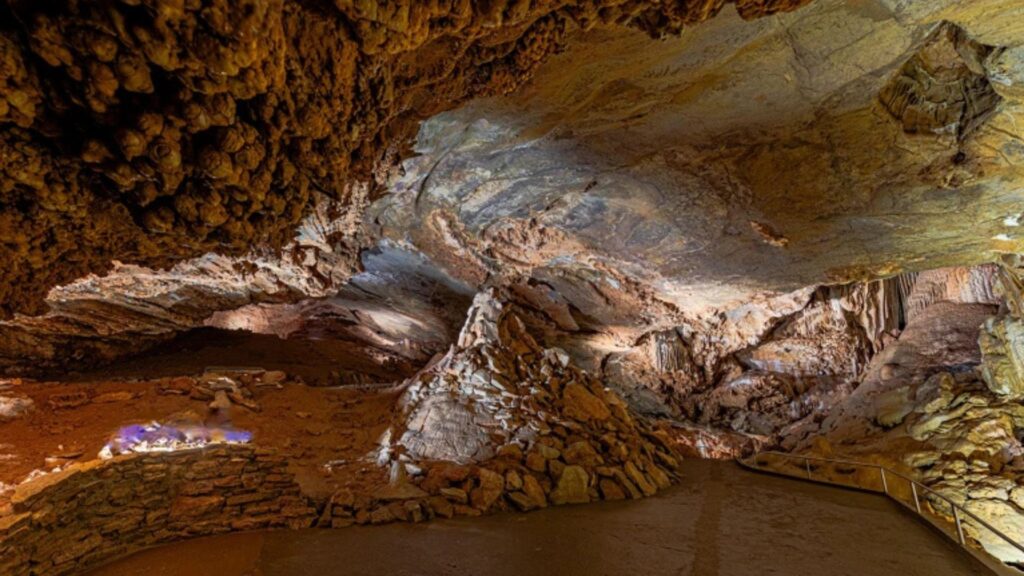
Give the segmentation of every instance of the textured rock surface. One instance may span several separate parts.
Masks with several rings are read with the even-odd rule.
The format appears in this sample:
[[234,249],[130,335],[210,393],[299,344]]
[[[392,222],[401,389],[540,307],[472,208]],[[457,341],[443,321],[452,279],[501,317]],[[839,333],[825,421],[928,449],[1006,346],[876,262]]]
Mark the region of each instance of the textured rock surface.
[[653,431],[645,419],[634,414],[619,396],[573,365],[564,351],[539,347],[510,306],[500,300],[496,290],[477,294],[461,333],[449,352],[407,383],[395,421],[380,450],[379,463],[390,464],[396,481],[411,473],[421,488],[465,505],[465,494],[469,494],[471,507],[481,513],[496,507],[527,510],[552,504],[582,503],[602,499],[648,496],[670,485],[678,459],[665,434]]
[[[683,5],[654,2],[398,2],[382,7],[375,3],[215,2],[116,2],[100,5],[72,3],[54,11],[30,2],[8,1],[0,11],[0,127],[1,260],[7,262],[0,299],[1,312],[40,312],[46,290],[84,275],[109,269],[111,260],[162,266],[212,250],[239,254],[256,244],[282,245],[310,207],[314,190],[347,201],[353,178],[370,178],[374,164],[396,153],[415,121],[476,95],[501,94],[515,87],[574,30],[599,24],[627,23],[653,34],[671,33],[718,13],[726,0],[708,0]],[[739,11],[749,18],[799,6],[803,0],[737,0]]]
[[[1013,327],[1019,319],[1004,304],[1019,299],[1016,269],[1012,265],[986,272],[957,270],[922,274],[906,302],[907,325],[893,342],[872,360],[859,387],[852,395],[831,407],[828,415],[818,423],[806,423],[792,430],[784,445],[841,457],[880,462],[911,475],[1014,538],[1019,538],[1024,521],[1020,486],[1024,484],[1024,447],[1019,439],[1024,417],[1015,386],[1018,377],[1012,359]],[[1019,551],[968,519],[964,522],[966,534],[999,559],[1017,562],[1024,560]],[[930,511],[953,522],[951,509],[939,498],[926,497]]]
[[164,454],[141,454],[71,466],[63,471],[20,485],[13,495],[9,509],[0,509],[0,572],[14,576],[79,573],[103,561],[152,545],[180,539],[230,531],[277,527],[308,527],[316,515],[287,471],[285,459],[269,451],[243,446],[231,446]]
[[301,223],[294,240],[279,252],[259,248],[240,258],[210,254],[177,264],[166,271],[119,263],[105,276],[91,275],[52,290],[46,299],[49,310],[45,315],[0,321],[0,370],[9,373],[37,372],[62,368],[79,370],[143,350],[180,332],[201,325],[215,312],[235,309],[256,302],[286,302],[333,294],[359,269],[360,216],[367,203],[365,190],[352,196],[348,206],[322,198],[316,209]]
[[[1014,232],[1021,185],[1017,99],[1003,98],[959,138],[957,126],[910,131],[889,111],[890,87],[925,57],[992,89],[995,82],[977,60],[1006,51],[978,46],[1020,42],[1020,29],[996,36],[969,3],[875,3],[866,8],[826,0],[795,12],[749,23],[727,13],[673,41],[655,43],[636,32],[597,30],[582,37],[540,69],[535,79],[511,97],[484,99],[424,122],[415,150],[421,154],[406,162],[386,204],[376,206],[385,233],[413,242],[442,264],[455,261],[468,278],[523,279],[551,288],[575,310],[575,323],[668,328],[739,310],[743,304],[827,281],[837,283],[993,259],[997,253],[1019,248]],[[970,63],[951,44],[950,37],[975,48]],[[919,89],[956,95],[959,89],[935,82]],[[1009,15],[1014,8],[989,6],[990,16]],[[936,28],[939,15],[961,24]],[[944,115],[969,105],[957,100]]]
[[[363,353],[412,373],[393,418],[365,419],[381,437],[367,476],[390,474],[389,484],[322,487],[318,526],[373,524],[650,495],[670,483],[676,454],[724,458],[772,445],[875,457],[923,478],[1009,530],[1021,530],[1021,396],[1024,392],[1021,279],[1010,255],[1021,250],[1023,28],[1019,4],[1008,0],[819,0],[788,14],[801,0],[661,2],[599,0],[583,2],[320,3],[117,2],[52,9],[13,1],[0,8],[0,257],[0,315],[38,311],[47,288],[49,312],[0,323],[0,371],[80,367],[117,358],[199,325],[305,340],[360,341]],[[3,392],[5,426],[22,426],[33,416],[21,399]],[[276,438],[301,455],[332,424],[310,421],[301,441]],[[349,372],[327,383],[372,385]],[[347,455],[324,468],[355,469]],[[226,392],[203,401],[229,407]]]
[[421,365],[438,353],[443,353],[456,338],[475,290],[445,273],[420,254],[406,250],[386,242],[361,253],[361,272],[352,276],[345,284],[324,298],[303,300],[293,304],[259,304],[218,312],[206,320],[205,325],[277,335],[283,337],[319,339],[340,338],[364,343],[371,347],[406,358]]

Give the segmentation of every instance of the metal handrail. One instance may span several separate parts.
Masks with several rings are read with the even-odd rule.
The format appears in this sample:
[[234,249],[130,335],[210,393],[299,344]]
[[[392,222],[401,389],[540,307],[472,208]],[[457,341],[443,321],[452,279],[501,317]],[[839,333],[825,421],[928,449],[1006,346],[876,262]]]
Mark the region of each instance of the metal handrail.
[[[858,467],[879,469],[882,491],[886,496],[923,517],[927,518],[920,505],[919,490],[923,490],[929,494],[946,502],[952,511],[957,535],[954,539],[965,549],[978,549],[968,545],[963,529],[962,517],[966,517],[1023,553],[1024,546],[942,494],[907,476],[878,464],[772,451],[761,451],[740,462],[748,467],[797,477],[796,475],[777,470],[764,468],[757,462],[757,458],[764,455],[803,460],[807,480],[849,487],[848,485],[823,479],[816,479],[812,477],[810,463],[811,461],[832,463]],[[887,476],[897,477],[909,483],[914,503],[913,507],[890,492]],[[853,485],[858,488],[878,492],[875,488]]]

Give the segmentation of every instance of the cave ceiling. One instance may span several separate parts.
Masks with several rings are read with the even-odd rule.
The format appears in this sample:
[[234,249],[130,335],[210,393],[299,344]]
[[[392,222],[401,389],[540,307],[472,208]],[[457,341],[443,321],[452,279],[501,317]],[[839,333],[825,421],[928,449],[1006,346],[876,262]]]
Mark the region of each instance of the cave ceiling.
[[[540,62],[582,27],[626,25],[654,35],[675,34],[720,12],[726,0],[681,3],[628,1],[538,2],[377,2],[187,1],[37,3],[13,0],[0,7],[0,168],[2,172],[0,246],[5,264],[0,304],[2,314],[42,312],[47,291],[84,275],[108,271],[114,261],[162,267],[212,251],[239,256],[256,245],[283,246],[313,206],[315,193],[346,201],[354,181],[371,179],[377,165],[403,152],[418,120],[477,96],[507,93],[527,79]],[[739,0],[734,6],[748,19],[798,7],[805,0]]]
[[664,303],[646,316],[618,306],[604,312],[603,324],[655,322],[672,310],[691,314],[732,307],[767,294],[780,294],[822,282],[843,283],[944,266],[980,263],[1019,249],[1018,223],[1023,193],[1018,98],[1002,70],[1014,70],[1012,51],[991,45],[1006,30],[974,20],[967,2],[924,10],[919,3],[824,1],[791,13],[746,23],[730,11],[674,40],[660,41],[624,29],[587,32],[543,66],[529,84],[510,97],[483,99],[426,121],[421,128],[414,158],[406,162],[391,195],[374,207],[385,234],[450,258],[457,243],[482,277],[527,276],[549,285],[594,285],[609,295],[642,285],[648,302]]
[[806,304],[816,286],[874,280],[906,272],[990,262],[1019,251],[1024,183],[1019,115],[1024,77],[1020,8],[1013,2],[822,0],[780,2],[516,4],[421,6],[406,11],[302,3],[256,3],[242,23],[225,17],[221,4],[106,4],[53,13],[17,1],[3,8],[4,91],[0,231],[7,266],[0,308],[19,317],[0,323],[0,364],[10,369],[31,361],[50,365],[109,360],[194,326],[244,327],[283,335],[297,329],[298,315],[355,318],[383,341],[418,340],[414,358],[440,350],[458,327],[473,291],[498,286],[555,332],[586,340],[584,355],[623,349],[658,329],[715,330],[741,345]]

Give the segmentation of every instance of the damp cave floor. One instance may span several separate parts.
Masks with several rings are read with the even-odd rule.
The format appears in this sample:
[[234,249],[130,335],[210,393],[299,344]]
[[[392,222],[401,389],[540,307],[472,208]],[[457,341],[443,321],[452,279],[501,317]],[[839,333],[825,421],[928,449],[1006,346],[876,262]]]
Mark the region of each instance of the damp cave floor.
[[593,576],[630,574],[698,576],[784,575],[791,576],[928,576],[990,574],[987,570],[939,533],[883,497],[746,471],[732,462],[689,460],[684,465],[681,484],[651,499],[553,508],[526,514],[507,514],[436,521],[417,525],[401,524],[333,530],[268,531],[211,537],[149,549],[97,569],[90,576],[149,576],[452,575],[525,575]]

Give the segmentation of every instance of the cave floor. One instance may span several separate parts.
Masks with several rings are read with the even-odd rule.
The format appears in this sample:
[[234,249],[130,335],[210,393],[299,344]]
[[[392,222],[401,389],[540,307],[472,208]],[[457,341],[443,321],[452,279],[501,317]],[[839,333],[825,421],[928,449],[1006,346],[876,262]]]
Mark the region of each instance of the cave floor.
[[365,380],[373,382],[398,382],[413,374],[419,368],[403,361],[385,366],[374,360],[367,346],[340,338],[280,338],[273,335],[252,333],[244,330],[227,330],[211,328],[200,328],[188,331],[144,353],[74,375],[58,374],[52,376],[57,380],[86,382],[115,378],[150,379],[195,374],[212,365],[257,366],[269,370],[280,370],[301,378],[308,384],[320,386],[338,384],[331,374],[341,369],[364,376]]
[[[0,507],[13,492],[2,489],[20,482],[32,471],[95,459],[101,448],[121,426],[181,420],[204,423],[211,418],[208,398],[195,398],[173,386],[183,383],[186,391],[197,382],[193,377],[140,380],[99,380],[79,382],[54,381],[44,382],[29,381],[0,385],[0,391],[31,399],[35,405],[29,413],[12,420],[0,421]],[[379,438],[389,426],[400,391],[390,387],[314,387],[290,381],[270,386],[248,386],[256,411],[236,405],[219,414],[217,425],[226,422],[236,429],[252,432],[254,445],[271,448],[288,458],[289,467],[307,495],[325,497],[342,487],[357,488],[362,485],[379,485],[386,473],[366,458],[377,449]]]
[[688,460],[681,485],[647,500],[554,508],[528,514],[508,514],[432,522],[418,525],[399,524],[332,530],[258,532],[213,537],[147,550],[96,570],[91,576],[293,576],[310,574],[415,575],[481,574],[496,575],[548,574],[593,576],[626,574],[711,576],[788,575],[922,576],[988,574],[986,570],[942,536],[880,496],[748,472],[731,462]]

